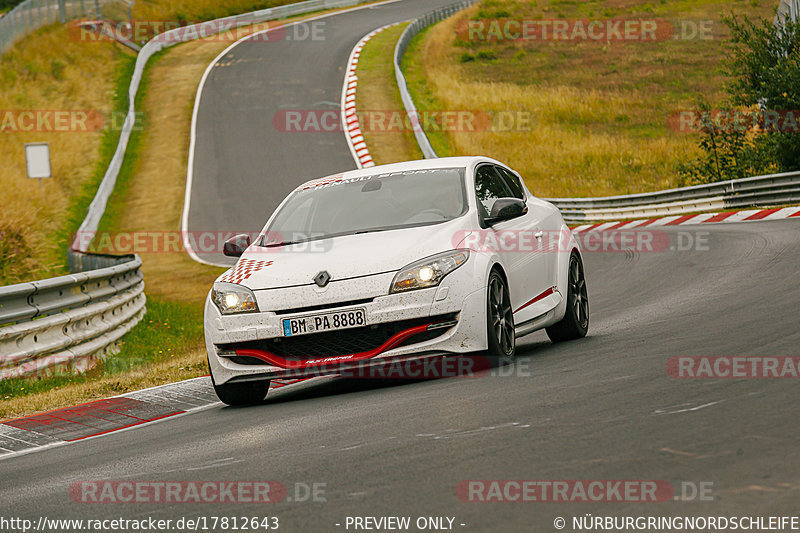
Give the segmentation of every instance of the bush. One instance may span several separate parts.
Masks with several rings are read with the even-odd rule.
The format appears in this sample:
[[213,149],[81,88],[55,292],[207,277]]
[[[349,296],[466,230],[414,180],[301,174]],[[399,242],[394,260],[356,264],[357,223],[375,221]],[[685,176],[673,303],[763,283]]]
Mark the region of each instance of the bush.
[[0,12],[9,11],[17,5],[21,3],[24,0],[0,0]]
[[727,69],[732,80],[727,88],[728,102],[719,112],[756,117],[743,125],[719,120],[703,120],[703,117],[716,116],[703,101],[698,104],[696,115],[702,123],[697,125],[701,135],[700,145],[703,155],[696,160],[681,166],[679,170],[686,184],[707,183],[768,173],[800,170],[800,132],[792,120],[781,120],[771,127],[764,117],[770,114],[790,118],[800,116],[800,24],[788,21],[782,26],[763,19],[756,21],[731,15],[722,19],[732,32],[730,41],[731,57]]

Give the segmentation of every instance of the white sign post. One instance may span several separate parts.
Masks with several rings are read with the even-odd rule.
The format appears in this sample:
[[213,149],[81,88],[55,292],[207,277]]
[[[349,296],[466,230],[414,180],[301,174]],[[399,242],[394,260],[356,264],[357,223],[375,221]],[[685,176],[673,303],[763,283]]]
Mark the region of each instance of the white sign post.
[[29,178],[35,178],[39,180],[40,187],[44,193],[42,182],[42,178],[52,178],[50,159],[50,151],[48,142],[40,143],[28,143],[24,144],[25,150],[27,174]]

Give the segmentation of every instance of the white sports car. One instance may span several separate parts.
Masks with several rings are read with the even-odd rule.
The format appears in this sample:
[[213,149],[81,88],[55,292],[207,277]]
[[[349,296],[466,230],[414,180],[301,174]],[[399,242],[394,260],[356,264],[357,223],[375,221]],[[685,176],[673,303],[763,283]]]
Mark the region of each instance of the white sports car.
[[355,170],[308,182],[291,193],[279,206],[258,236],[238,235],[225,243],[224,253],[240,260],[216,281],[205,304],[205,337],[212,379],[219,399],[230,405],[258,403],[265,398],[271,379],[336,374],[355,366],[482,352],[505,362],[515,357],[515,338],[544,328],[554,342],[584,337],[590,320],[580,247],[555,206],[530,194],[519,175],[499,162],[482,156],[408,162]]

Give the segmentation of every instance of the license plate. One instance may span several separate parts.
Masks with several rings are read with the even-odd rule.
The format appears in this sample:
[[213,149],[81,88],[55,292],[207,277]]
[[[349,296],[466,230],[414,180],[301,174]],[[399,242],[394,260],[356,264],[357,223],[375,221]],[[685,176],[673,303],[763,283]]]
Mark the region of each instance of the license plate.
[[361,327],[366,325],[366,313],[364,308],[347,310],[282,320],[284,337],[313,333]]

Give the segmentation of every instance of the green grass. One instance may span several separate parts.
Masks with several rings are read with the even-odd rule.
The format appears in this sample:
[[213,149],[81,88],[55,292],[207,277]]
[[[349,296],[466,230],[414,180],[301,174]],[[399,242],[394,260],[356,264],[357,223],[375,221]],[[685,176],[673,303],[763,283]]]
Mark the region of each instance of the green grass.
[[[386,29],[369,40],[363,49],[358,62],[357,73],[359,81],[357,92],[357,104],[359,112],[382,111],[389,111],[400,114],[405,112],[394,74],[393,53],[398,39],[408,24],[400,24]],[[413,130],[409,128],[402,131],[374,131],[362,124],[362,131],[374,162],[378,165],[403,161],[422,159],[423,157],[415,138]]]
[[[121,230],[120,220],[124,213],[125,207],[125,199],[129,192],[135,169],[140,157],[142,140],[145,134],[148,119],[144,110],[143,103],[146,97],[152,68],[164,55],[168,48],[153,55],[145,66],[136,96],[135,107],[137,115],[134,128],[129,138],[123,161],[118,174],[114,190],[109,199],[102,217],[98,226],[98,233],[106,231]],[[127,108],[127,87],[126,89],[126,110]]]
[[[90,371],[79,375],[58,375],[36,379],[10,379],[0,381],[0,400],[12,400],[51,390],[56,390],[70,385],[89,384],[101,378],[107,378],[100,391],[109,394],[119,394],[128,392],[128,388],[113,378],[124,376],[134,369],[169,359],[185,351],[186,339],[202,337],[203,325],[201,306],[183,303],[162,301],[150,297],[147,301],[147,312],[140,323],[122,338],[120,353],[109,356]],[[195,363],[185,371],[205,372],[205,363]],[[4,416],[2,405],[0,405],[0,416]]]
[[[409,91],[418,110],[436,111],[444,109],[426,80],[422,63],[415,59],[421,56],[420,49],[432,26],[423,30],[414,37],[408,47],[406,52],[401,61],[401,68],[404,74]],[[439,157],[448,157],[458,155],[450,136],[444,131],[425,132],[434,150]]]

